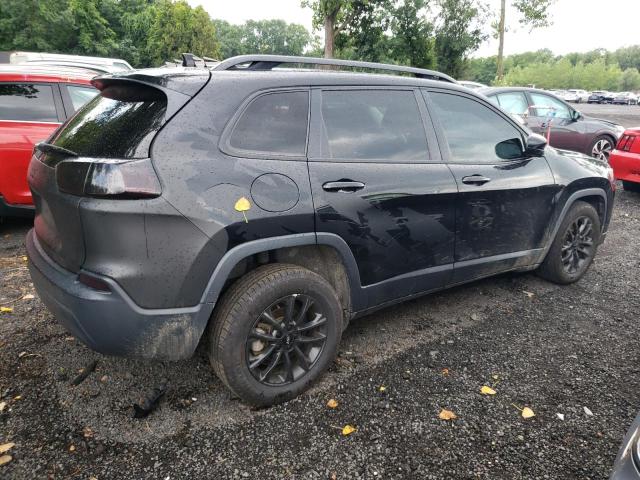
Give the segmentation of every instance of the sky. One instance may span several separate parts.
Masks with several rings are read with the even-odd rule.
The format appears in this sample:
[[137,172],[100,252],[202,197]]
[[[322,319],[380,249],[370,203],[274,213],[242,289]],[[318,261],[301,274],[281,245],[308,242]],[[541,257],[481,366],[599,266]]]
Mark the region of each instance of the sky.
[[[507,13],[507,24],[512,27],[506,35],[505,44],[505,54],[511,54],[547,48],[557,54],[565,54],[571,52],[584,52],[598,48],[614,49],[640,43],[640,0],[558,0],[551,9],[552,27],[531,31],[525,28],[519,27],[516,14],[509,9]],[[250,19],[266,19],[279,18],[291,23],[300,23],[311,31],[312,23],[312,10],[300,7],[300,0],[188,0],[192,6],[202,5],[213,18],[220,18],[233,23],[241,23]],[[497,54],[498,45],[496,40],[489,38],[473,56],[487,56]],[[488,0],[494,11],[499,11],[500,0]]]

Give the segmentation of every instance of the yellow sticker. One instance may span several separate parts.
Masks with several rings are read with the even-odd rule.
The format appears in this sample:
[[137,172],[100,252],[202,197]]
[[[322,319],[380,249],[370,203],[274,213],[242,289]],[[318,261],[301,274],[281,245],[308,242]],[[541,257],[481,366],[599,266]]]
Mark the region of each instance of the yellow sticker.
[[248,221],[245,212],[251,209],[251,204],[247,198],[245,197],[240,197],[242,198],[238,199],[234,206],[235,210],[242,213],[246,224]]

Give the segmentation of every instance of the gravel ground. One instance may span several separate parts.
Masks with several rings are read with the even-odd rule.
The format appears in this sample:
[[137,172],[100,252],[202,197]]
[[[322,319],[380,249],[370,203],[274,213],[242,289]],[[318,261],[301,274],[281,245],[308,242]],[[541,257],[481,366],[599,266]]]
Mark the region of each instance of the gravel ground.
[[[530,274],[508,275],[486,280],[394,307],[354,322],[346,332],[339,357],[329,374],[311,392],[287,404],[254,412],[232,398],[211,374],[202,351],[192,360],[176,363],[139,362],[97,355],[67,336],[37,299],[21,298],[33,293],[23,257],[26,223],[8,222],[0,227],[0,305],[13,307],[13,312],[0,314],[0,400],[7,404],[0,416],[0,443],[15,442],[10,463],[0,467],[1,478],[306,478],[501,478],[606,479],[625,430],[640,408],[640,390],[637,311],[639,307],[637,240],[640,236],[640,195],[620,191],[609,237],[584,280],[567,288],[551,285]],[[144,420],[132,419],[132,405],[162,381],[167,378],[170,388],[157,410]],[[78,370],[97,359],[97,369],[78,387],[70,385]],[[437,416],[444,407],[459,417],[452,421],[441,421]],[[530,407],[537,416],[525,421],[517,408]],[[481,385],[493,386],[498,395],[481,396]],[[340,428],[350,423],[357,431],[344,437]],[[325,407],[331,397],[340,402],[336,410]]]
[[[90,479],[273,478],[309,479],[348,478],[505,479],[606,479],[625,431],[640,408],[640,364],[638,312],[640,307],[638,239],[640,235],[640,195],[620,190],[609,235],[589,273],[578,283],[565,288],[547,283],[530,274],[513,274],[485,280],[393,307],[353,322],[343,337],[339,358],[319,384],[296,400],[269,409],[252,410],[231,397],[211,372],[202,350],[191,360],[176,363],[144,362],[100,356],[81,345],[60,328],[35,295],[23,257],[27,222],[14,220],[0,224],[0,305],[14,310],[0,314],[0,403],[0,444],[14,441],[10,462],[0,467],[1,479],[64,478]],[[144,420],[132,419],[132,405],[166,379],[170,388],[156,411]],[[96,359],[97,369],[78,387],[71,384],[79,370]],[[450,422],[437,418],[442,409],[452,410],[458,417]],[[494,397],[479,394],[483,384],[496,390]],[[523,419],[519,409],[528,406],[536,417]],[[357,428],[351,435],[343,436],[340,429],[347,424]],[[326,407],[329,398],[339,401],[336,409]]]

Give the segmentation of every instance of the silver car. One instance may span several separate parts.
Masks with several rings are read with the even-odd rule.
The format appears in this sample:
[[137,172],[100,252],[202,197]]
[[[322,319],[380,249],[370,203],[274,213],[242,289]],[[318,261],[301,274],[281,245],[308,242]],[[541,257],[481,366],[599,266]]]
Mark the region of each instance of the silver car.
[[640,415],[638,415],[631,426],[626,435],[621,448],[616,458],[613,472],[609,480],[640,480]]

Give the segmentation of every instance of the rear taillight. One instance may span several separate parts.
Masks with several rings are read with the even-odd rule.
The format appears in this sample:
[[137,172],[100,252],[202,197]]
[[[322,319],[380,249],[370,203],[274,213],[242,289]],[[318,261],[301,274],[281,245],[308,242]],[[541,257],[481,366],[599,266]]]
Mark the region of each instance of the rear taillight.
[[624,151],[630,151],[635,141],[637,136],[635,135],[630,135],[624,134],[620,139],[616,148],[619,150]]
[[56,179],[59,190],[73,195],[112,198],[134,199],[158,197],[161,193],[161,187],[157,176],[149,159],[135,160],[122,160],[78,158],[59,162],[56,167]]

